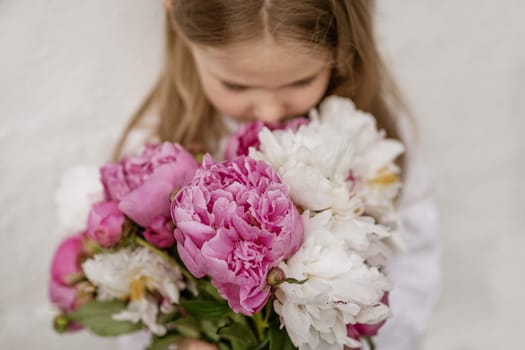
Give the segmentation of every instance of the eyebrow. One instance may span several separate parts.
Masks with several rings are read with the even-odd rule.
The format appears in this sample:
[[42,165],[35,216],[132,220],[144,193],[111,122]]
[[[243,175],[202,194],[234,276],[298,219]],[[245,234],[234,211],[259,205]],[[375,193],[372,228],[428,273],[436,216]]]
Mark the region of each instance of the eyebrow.
[[[308,76],[289,83],[278,86],[275,88],[280,88],[293,86],[299,84],[312,81],[313,80],[321,73],[317,72]],[[223,84],[228,85],[234,86],[245,89],[252,88],[261,88],[258,86],[252,86],[239,83],[232,81],[226,80],[216,76],[216,78],[222,82]]]

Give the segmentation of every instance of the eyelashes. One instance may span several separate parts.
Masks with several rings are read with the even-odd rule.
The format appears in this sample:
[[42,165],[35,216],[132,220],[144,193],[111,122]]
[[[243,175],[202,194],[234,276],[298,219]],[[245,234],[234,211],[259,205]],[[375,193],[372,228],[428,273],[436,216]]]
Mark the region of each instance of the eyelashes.
[[227,89],[234,92],[239,92],[248,90],[250,88],[247,86],[239,85],[226,82],[222,82],[222,85]]
[[[228,90],[232,91],[233,92],[241,92],[246,91],[252,88],[253,87],[222,81],[222,85]],[[301,80],[294,82],[283,87],[287,88],[298,88],[305,87],[313,83],[317,77],[316,75],[315,77],[311,77]]]
[[309,85],[317,78],[315,77],[310,77],[293,83],[290,85],[288,86],[295,87],[304,87]]

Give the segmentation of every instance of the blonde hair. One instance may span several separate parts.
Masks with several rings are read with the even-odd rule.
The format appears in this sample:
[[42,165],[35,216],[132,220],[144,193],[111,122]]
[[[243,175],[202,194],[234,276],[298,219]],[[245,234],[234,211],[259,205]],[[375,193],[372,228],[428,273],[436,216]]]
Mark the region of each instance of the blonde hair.
[[159,79],[124,131],[116,147],[114,156],[118,159],[129,132],[137,126],[149,110],[156,106],[159,119],[156,134],[160,140],[178,142],[187,147],[198,143],[208,150],[213,150],[224,131],[221,119],[216,117],[218,113],[205,96],[196,70],[195,63],[187,42],[218,47],[262,37],[268,33],[276,40],[297,43],[311,50],[329,51],[333,53],[334,61],[331,80],[326,95],[332,94],[351,98],[358,108],[374,115],[380,128],[384,129],[389,137],[400,139],[397,123],[392,108],[397,112],[404,106],[377,49],[373,28],[374,1],[366,0],[199,0],[172,0],[166,13],[165,30],[166,42],[164,67]]

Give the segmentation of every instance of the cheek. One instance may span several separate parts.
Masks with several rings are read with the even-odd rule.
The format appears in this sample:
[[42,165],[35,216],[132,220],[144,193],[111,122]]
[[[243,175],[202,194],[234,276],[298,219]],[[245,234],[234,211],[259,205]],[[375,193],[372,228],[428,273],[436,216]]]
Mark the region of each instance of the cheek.
[[289,114],[294,115],[306,115],[309,110],[318,104],[324,95],[326,91],[328,84],[328,78],[319,81],[306,88],[296,91],[290,94],[287,102],[289,107]]

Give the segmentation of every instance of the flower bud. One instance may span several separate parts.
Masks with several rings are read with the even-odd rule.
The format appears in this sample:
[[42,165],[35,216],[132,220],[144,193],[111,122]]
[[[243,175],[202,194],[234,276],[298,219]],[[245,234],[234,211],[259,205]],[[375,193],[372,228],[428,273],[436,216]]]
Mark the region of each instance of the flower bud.
[[173,234],[174,226],[172,222],[168,217],[160,216],[155,218],[143,234],[146,240],[150,243],[159,248],[168,248],[174,245],[175,241],[174,232]]
[[70,326],[70,321],[67,317],[67,316],[63,314],[56,315],[53,321],[53,326],[56,332],[60,333],[61,334],[65,333],[68,329],[69,324]]
[[68,332],[72,332],[80,330],[83,328],[82,325],[76,322],[71,321],[67,316],[63,314],[59,314],[54,318],[53,323],[53,327],[57,333],[62,334]]
[[285,281],[286,277],[284,272],[281,268],[277,267],[273,267],[269,272],[267,276],[267,280],[268,284],[272,286],[276,286],[280,284]]
[[123,225],[125,221],[125,217],[119,209],[117,202],[109,201],[111,202],[104,202],[93,205],[88,218],[87,236],[103,247],[107,248],[115,245],[121,238],[123,231]]

